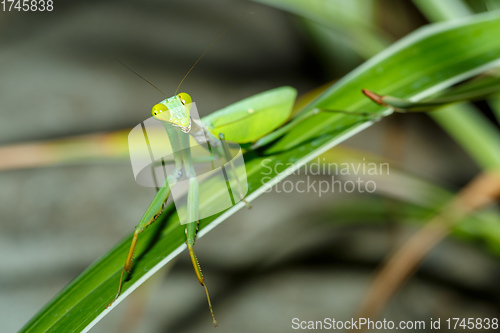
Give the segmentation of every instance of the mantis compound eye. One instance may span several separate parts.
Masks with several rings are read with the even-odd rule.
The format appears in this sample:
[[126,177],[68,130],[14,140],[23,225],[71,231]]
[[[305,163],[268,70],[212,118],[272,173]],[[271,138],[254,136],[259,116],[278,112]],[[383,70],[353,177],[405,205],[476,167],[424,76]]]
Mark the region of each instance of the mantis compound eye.
[[189,94],[182,92],[177,95],[179,99],[183,105],[191,104],[192,102],[192,100]]
[[160,103],[154,105],[151,111],[151,115],[154,116],[155,116],[163,112],[169,111],[168,110],[168,109],[164,104]]

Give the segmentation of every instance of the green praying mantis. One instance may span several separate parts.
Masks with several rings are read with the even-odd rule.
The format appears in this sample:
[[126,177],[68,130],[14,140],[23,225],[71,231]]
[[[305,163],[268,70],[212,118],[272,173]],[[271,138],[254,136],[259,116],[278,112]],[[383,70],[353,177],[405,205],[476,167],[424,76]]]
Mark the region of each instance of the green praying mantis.
[[[191,117],[190,111],[193,101],[189,94],[182,92],[155,104],[151,111],[151,116],[163,122],[171,144],[179,149],[173,149],[174,155],[175,172],[166,177],[165,184],[158,191],[135,229],[130,247],[120,277],[117,294],[108,307],[120,296],[125,274],[130,273],[136,245],[140,234],[150,225],[155,222],[162,212],[174,186],[184,171],[189,180],[189,188],[187,196],[187,213],[189,222],[185,226],[186,245],[199,283],[204,286],[213,323],[217,326],[208,291],[199,263],[193,249],[198,229],[198,186],[193,167],[194,162],[189,149],[180,149],[179,147],[190,145],[184,141],[189,140],[188,136],[179,135],[177,129],[190,135],[198,142],[210,141],[218,155],[227,155],[226,140],[246,145],[251,150],[264,146],[276,140],[302,121],[321,112],[330,112],[347,114],[369,120],[377,120],[381,118],[381,114],[337,110],[311,109],[306,108],[290,119],[297,94],[295,88],[285,86],[263,92],[230,105],[199,120]],[[389,96],[380,96],[368,90],[362,90],[364,94],[378,104],[390,108],[396,112],[426,111],[453,102],[463,100],[464,96],[427,103],[418,103]],[[241,195],[241,200],[247,203]],[[386,112],[384,116],[391,114]]]
[[[307,118],[316,114],[321,111],[349,113],[358,116],[366,116],[368,114],[344,111],[321,110],[315,109],[299,114],[287,122],[291,115],[297,94],[294,88],[287,86],[283,86],[252,96],[213,113],[205,117],[200,121],[191,117],[190,110],[192,103],[191,96],[183,92],[166,99],[153,106],[150,114],[163,122],[172,145],[179,147],[188,145],[184,141],[189,137],[176,134],[176,129],[189,134],[196,140],[203,144],[206,137],[211,138],[217,143],[217,137],[224,146],[227,140],[241,144],[252,144],[251,149],[255,149],[271,142],[295,125]],[[193,249],[198,229],[197,210],[198,196],[197,198],[198,187],[193,168],[193,159],[188,149],[177,149],[173,146],[174,155],[175,171],[166,177],[166,184],[160,188],[135,229],[129,251],[120,277],[118,291],[115,297],[108,307],[120,296],[125,272],[130,273],[135,249],[139,236],[150,224],[154,223],[163,210],[171,192],[171,188],[175,185],[183,170],[190,181],[187,201],[189,220],[195,220],[185,225],[186,244],[198,281],[205,289],[213,323],[217,325],[206,284],[198,261]],[[222,154],[227,151],[223,145]]]
[[[151,112],[152,116],[164,122],[172,145],[183,145],[179,140],[186,140],[187,136],[176,137],[175,128],[179,128],[182,132],[190,134],[194,139],[203,141],[203,137],[213,138],[216,142],[218,137],[224,146],[226,140],[244,144],[251,144],[250,149],[255,149],[274,141],[302,121],[321,112],[329,112],[349,114],[354,116],[377,120],[381,117],[371,113],[332,110],[312,109],[299,113],[289,121],[297,94],[294,88],[287,86],[283,86],[252,96],[213,113],[200,120],[191,118],[189,111],[192,102],[191,96],[186,93],[179,93],[154,105]],[[174,154],[175,172],[167,177],[165,186],[160,188],[135,229],[129,251],[120,277],[118,291],[115,297],[108,307],[120,296],[124,275],[130,272],[138,238],[145,228],[154,222],[162,212],[171,192],[171,188],[175,185],[183,168],[190,180],[188,196],[188,214],[193,222],[187,223],[185,227],[186,244],[198,281],[205,289],[209,307],[212,317],[213,323],[217,325],[206,284],[198,261],[193,249],[198,229],[197,210],[197,185],[193,172],[193,160],[188,149],[181,149]],[[411,107],[411,102],[378,95],[368,90],[363,90],[364,94],[378,104],[391,108],[397,112],[424,111],[418,102],[414,111]],[[224,154],[225,149],[222,149],[220,154]],[[436,107],[442,104],[431,106]]]
[[[186,140],[187,136],[178,136],[173,128],[179,128],[183,133],[188,133],[195,139],[201,143],[204,137],[213,138],[215,143],[218,137],[224,146],[226,140],[244,144],[252,144],[249,149],[255,149],[274,141],[302,121],[321,112],[331,112],[348,114],[354,116],[377,120],[381,117],[371,113],[332,110],[312,109],[299,113],[289,121],[297,94],[294,88],[287,86],[283,86],[252,96],[213,113],[200,120],[191,118],[189,111],[192,103],[191,96],[186,93],[179,93],[154,105],[151,112],[152,116],[163,121],[172,145],[183,145],[179,140]],[[174,154],[175,172],[167,177],[165,186],[160,188],[135,229],[129,251],[120,278],[118,292],[109,306],[120,296],[125,272],[130,272],[135,249],[139,235],[151,224],[156,220],[163,210],[172,188],[176,183],[183,168],[190,180],[188,196],[188,214],[193,222],[187,223],[185,227],[186,245],[198,280],[205,290],[213,322],[217,326],[208,291],[200,266],[193,249],[198,229],[198,220],[196,219],[198,198],[197,193],[198,189],[193,169],[193,160],[188,149],[181,149]],[[412,102],[387,96],[380,96],[368,90],[362,90],[364,94],[378,104],[389,107],[398,112],[422,111],[449,103],[450,101],[430,105]],[[224,154],[224,148],[220,154]]]
[[[125,272],[130,272],[135,249],[140,233],[159,217],[173,188],[184,170],[189,181],[188,202],[187,212],[189,221],[194,220],[185,226],[186,244],[198,281],[205,289],[213,323],[217,324],[213,311],[208,291],[201,270],[200,266],[193,249],[198,229],[197,213],[198,193],[198,186],[193,167],[193,160],[189,149],[180,149],[189,145],[186,141],[188,136],[178,134],[177,129],[189,134],[202,143],[207,136],[213,143],[219,140],[224,146],[227,140],[239,143],[252,143],[263,139],[286,121],[290,115],[297,94],[295,89],[291,87],[281,87],[257,95],[241,101],[216,112],[204,118],[202,122],[191,117],[190,110],[192,103],[191,97],[186,93],[180,93],[168,98],[153,106],[151,115],[164,122],[167,133],[173,146],[175,169],[173,173],[167,176],[165,186],[159,187],[156,195],[135,229],[131,245],[120,278],[118,291],[114,299],[109,306],[117,299],[121,292]],[[222,147],[220,154],[224,154],[228,148]],[[212,143],[215,149],[217,144]]]

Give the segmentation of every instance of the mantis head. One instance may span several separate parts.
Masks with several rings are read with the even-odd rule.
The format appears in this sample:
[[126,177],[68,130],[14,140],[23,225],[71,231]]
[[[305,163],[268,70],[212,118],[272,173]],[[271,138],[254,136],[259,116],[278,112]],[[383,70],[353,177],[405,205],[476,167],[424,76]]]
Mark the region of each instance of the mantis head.
[[180,93],[176,95],[167,99],[159,103],[154,105],[151,111],[151,115],[157,119],[161,121],[166,122],[172,125],[180,128],[183,132],[188,133],[191,128],[191,121],[190,112],[192,100],[189,94],[185,93]]

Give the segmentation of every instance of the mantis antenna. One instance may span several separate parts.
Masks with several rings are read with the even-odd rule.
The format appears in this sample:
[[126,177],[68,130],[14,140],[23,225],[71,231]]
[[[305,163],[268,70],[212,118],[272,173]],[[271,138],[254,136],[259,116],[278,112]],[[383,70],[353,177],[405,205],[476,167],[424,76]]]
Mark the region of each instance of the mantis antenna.
[[179,90],[180,87],[186,78],[198,63],[214,45],[223,37],[232,26],[236,23],[246,14],[253,14],[253,12],[243,12],[243,13],[226,27],[225,29],[211,44],[201,55],[192,66],[185,75],[180,82],[175,91],[174,96],[176,95]]
[[124,62],[117,58],[114,59],[117,61],[126,68],[139,77],[149,84],[157,90],[166,98],[168,98],[159,88],[152,83],[137,72],[131,68],[126,64]]
[[[186,78],[198,63],[215,44],[221,39],[232,26],[236,23],[246,14],[253,14],[253,12],[244,12],[237,18],[227,26],[225,30],[221,33],[201,55],[192,66],[185,75],[180,82],[175,91],[174,96],[176,95],[180,87]],[[165,93],[152,83],[119,59],[115,57],[115,60],[136,75],[149,84],[157,90],[166,98],[168,98]]]

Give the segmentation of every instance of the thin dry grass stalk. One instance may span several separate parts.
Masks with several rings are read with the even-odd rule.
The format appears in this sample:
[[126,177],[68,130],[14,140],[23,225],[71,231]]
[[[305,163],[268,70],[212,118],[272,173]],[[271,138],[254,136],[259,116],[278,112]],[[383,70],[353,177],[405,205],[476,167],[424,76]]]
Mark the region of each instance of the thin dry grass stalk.
[[434,218],[418,231],[398,250],[387,260],[376,276],[362,305],[358,318],[376,318],[401,286],[406,282],[417,269],[426,256],[432,249],[436,245],[449,234],[452,227],[461,221],[464,217],[481,209],[492,203],[500,197],[500,169],[482,173],[475,178],[455,196],[447,206]]

